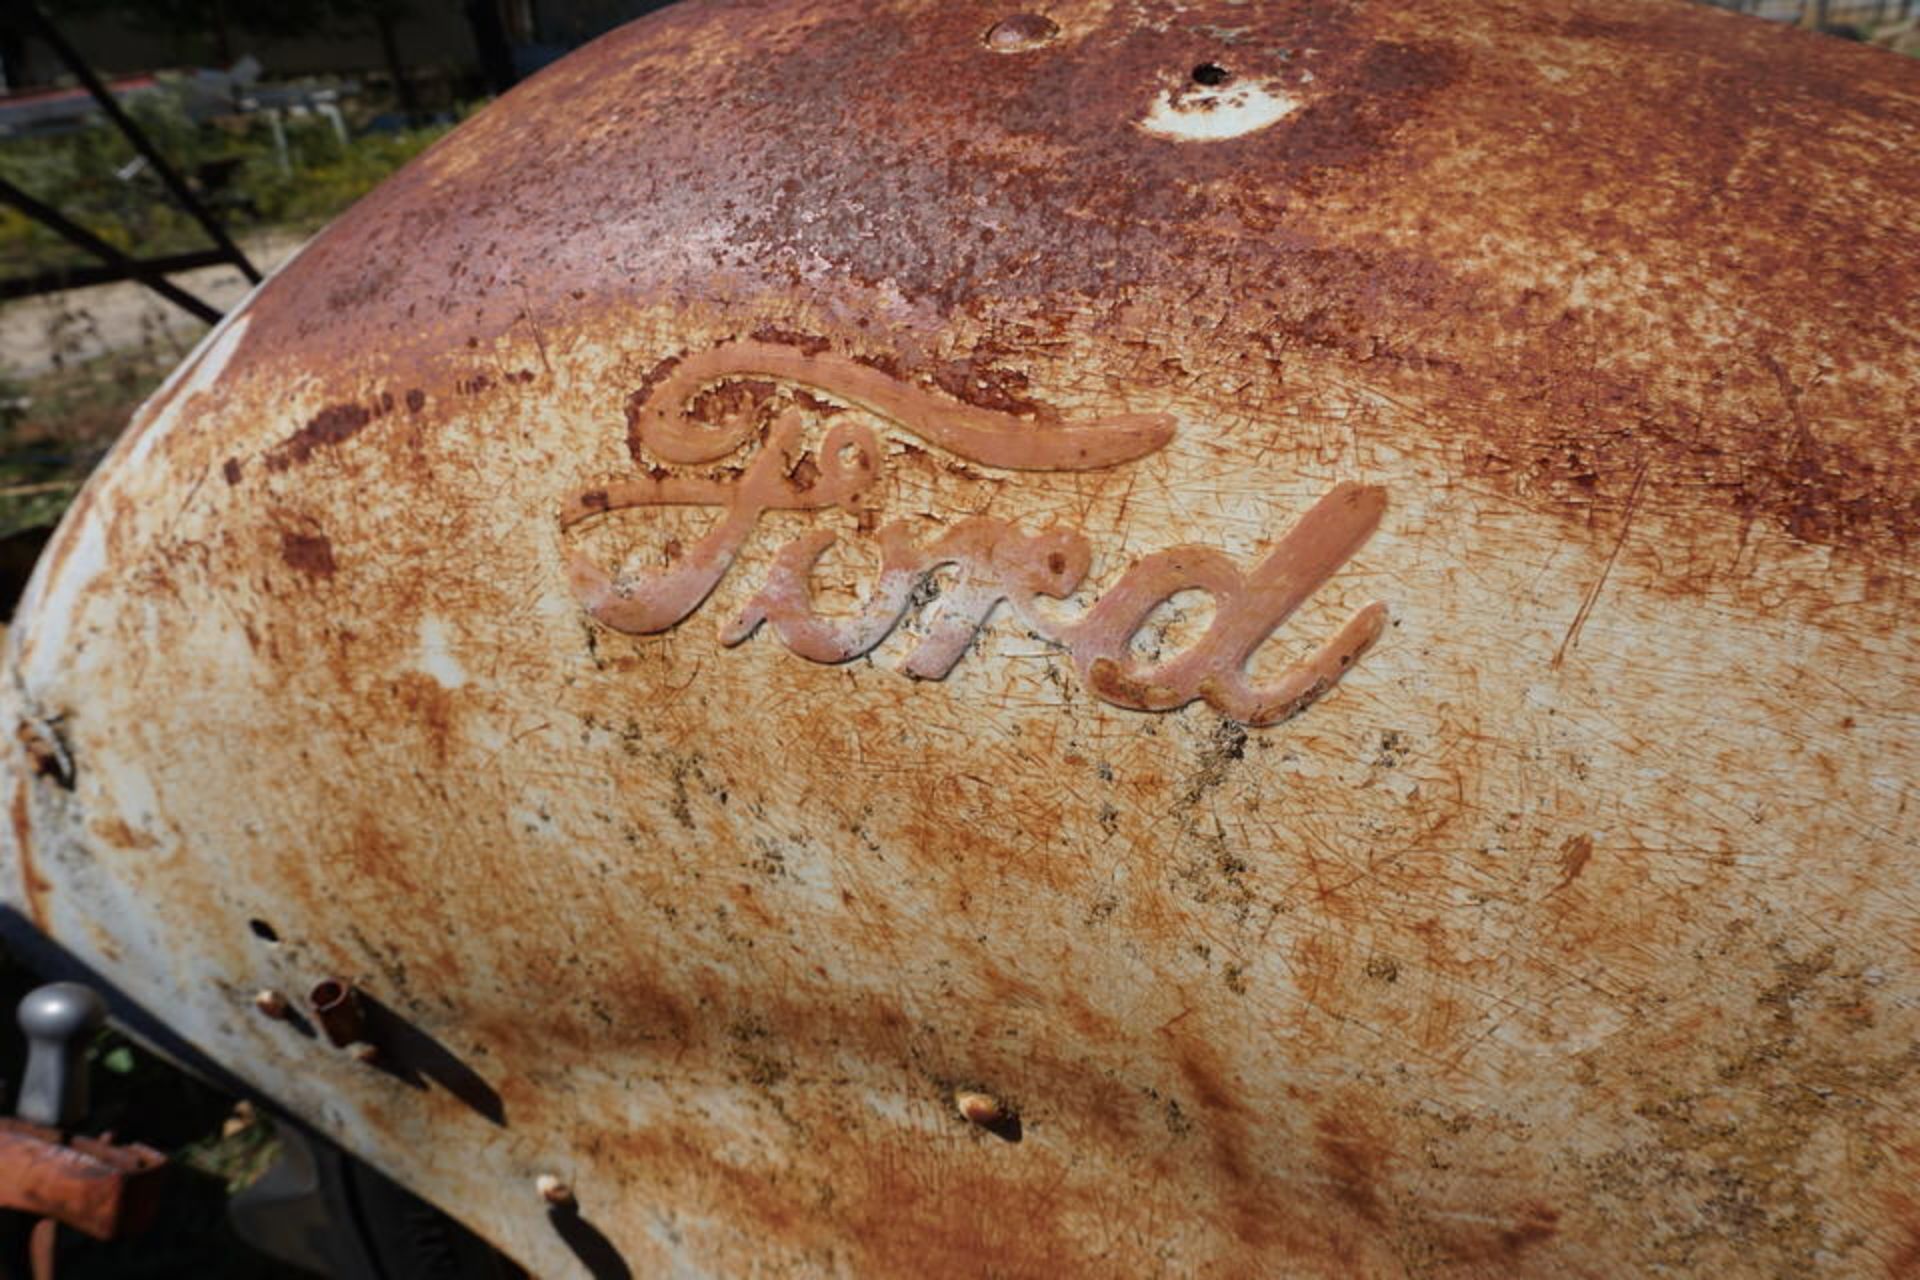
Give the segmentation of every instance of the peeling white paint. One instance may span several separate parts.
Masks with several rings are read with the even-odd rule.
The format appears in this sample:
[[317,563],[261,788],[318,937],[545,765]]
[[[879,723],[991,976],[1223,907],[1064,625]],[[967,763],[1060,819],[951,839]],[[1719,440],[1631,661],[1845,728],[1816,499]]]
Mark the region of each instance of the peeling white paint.
[[1160,93],[1139,125],[1146,132],[1182,141],[1214,141],[1244,136],[1270,126],[1295,111],[1301,103],[1277,88],[1249,82],[1214,88],[1188,86]]
[[[218,380],[237,349],[250,321],[241,313],[244,303],[205,335],[198,347],[167,379],[158,391],[137,410],[133,420],[135,434],[124,464],[137,467],[144,461],[158,441],[176,426],[183,406],[196,395],[209,389]],[[143,422],[156,404],[165,406],[152,422]]]
[[433,616],[422,618],[419,630],[419,668],[446,689],[456,689],[468,684],[468,674],[453,653],[447,626],[443,619]]
[[15,618],[33,620],[32,630],[10,633],[27,637],[17,650],[20,674],[30,696],[39,696],[42,689],[71,667],[76,646],[72,632],[79,615],[77,598],[81,590],[105,570],[107,557],[106,522],[96,517],[81,520],[70,530],[63,527],[56,537],[74,539],[57,575],[49,573],[53,558],[45,555],[39,562]]

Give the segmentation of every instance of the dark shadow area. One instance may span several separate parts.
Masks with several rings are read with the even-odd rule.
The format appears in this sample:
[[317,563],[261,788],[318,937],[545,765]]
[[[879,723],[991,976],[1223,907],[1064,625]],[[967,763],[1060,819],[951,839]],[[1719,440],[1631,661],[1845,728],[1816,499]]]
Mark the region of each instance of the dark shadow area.
[[425,1088],[429,1079],[495,1125],[507,1126],[502,1097],[474,1070],[434,1038],[373,997],[361,991],[359,998],[363,1013],[365,1039],[380,1050],[372,1064],[415,1088]]
[[53,530],[50,525],[20,530],[0,538],[0,617],[10,619],[34,566]]
[[309,1039],[318,1039],[319,1031],[313,1023],[296,1009],[289,1007],[280,1019],[298,1034]]
[[1022,1140],[1023,1132],[1020,1117],[1014,1113],[1008,1113],[990,1120],[976,1121],[978,1127],[998,1138],[1010,1143],[1017,1143]]
[[187,1275],[222,1280],[294,1280],[295,1274],[284,1265],[254,1251],[237,1237],[226,1214],[227,1188],[221,1179],[177,1164],[170,1169],[156,1226],[140,1235],[113,1241],[96,1241],[68,1228],[60,1230],[57,1274],[61,1280],[176,1280]]
[[547,1215],[555,1230],[595,1280],[631,1280],[632,1271],[608,1238],[582,1217],[576,1205],[550,1207]]
[[[173,1156],[152,1228],[129,1239],[102,1243],[67,1229],[58,1234],[58,1274],[62,1280],[173,1280],[185,1276],[215,1280],[287,1280],[290,1269],[254,1251],[235,1234],[226,1214],[227,1185],[221,1176],[188,1165],[189,1152],[207,1161],[241,1091],[210,1087],[113,1031],[102,1031],[89,1052],[91,1109],[81,1131],[94,1135],[111,1130],[117,1143],[140,1142]],[[171,1056],[193,1061],[213,1079],[226,1078],[196,1053],[10,909],[0,908],[0,1079],[0,1109],[11,1110],[12,1093],[21,1076],[26,1046],[12,1015],[22,997],[46,980],[85,980],[106,998],[113,1017]],[[217,1160],[236,1177],[263,1154],[269,1134],[264,1128],[223,1143]],[[4,1213],[0,1265],[23,1259],[25,1217]]]

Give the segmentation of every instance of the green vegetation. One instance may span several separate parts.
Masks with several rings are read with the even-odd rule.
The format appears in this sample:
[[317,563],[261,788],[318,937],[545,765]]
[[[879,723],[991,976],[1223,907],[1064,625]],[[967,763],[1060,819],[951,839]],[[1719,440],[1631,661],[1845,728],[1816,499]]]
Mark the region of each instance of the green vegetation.
[[393,133],[362,136],[343,149],[331,131],[323,126],[288,130],[288,141],[294,164],[290,171],[282,171],[271,155],[251,155],[243,172],[242,195],[265,223],[303,230],[316,229],[373,188],[452,127],[439,125]]
[[57,369],[30,380],[16,381],[0,376],[0,539],[28,530],[52,525],[141,401],[156,388],[182,353],[170,345],[149,343]]
[[[332,125],[315,115],[284,121],[285,154],[276,144],[271,120],[258,116],[234,117],[224,123],[196,126],[169,95],[158,94],[129,103],[129,110],[162,153],[191,180],[234,233],[271,225],[309,231],[326,222],[449,129],[447,124],[340,140]],[[60,137],[11,141],[0,146],[0,175],[123,251],[150,256],[207,247],[205,236],[187,213],[174,205],[119,132],[105,124]],[[9,207],[0,207],[0,274],[15,276],[91,261],[90,256]]]
[[[238,238],[270,230],[304,235],[322,226],[451,128],[448,124],[341,139],[332,122],[313,115],[283,119],[279,140],[269,119],[256,115],[196,126],[169,94],[157,94],[129,103],[129,112]],[[192,344],[173,331],[152,331],[137,344],[85,359],[55,357],[56,368],[31,373],[0,360],[0,543],[15,534],[51,526],[136,408]],[[152,257],[210,247],[200,226],[170,199],[121,134],[105,123],[70,135],[0,143],[0,175],[130,255]],[[9,206],[0,206],[0,277],[22,277],[95,260]],[[88,307],[89,291],[70,294],[75,304],[48,314],[47,331],[55,350],[100,349]],[[0,587],[11,581],[0,546]]]

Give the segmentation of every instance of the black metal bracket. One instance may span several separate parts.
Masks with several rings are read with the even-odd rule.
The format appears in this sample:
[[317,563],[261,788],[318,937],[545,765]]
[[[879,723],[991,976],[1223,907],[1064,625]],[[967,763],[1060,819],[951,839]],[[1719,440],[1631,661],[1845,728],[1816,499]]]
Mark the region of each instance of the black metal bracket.
[[0,178],[0,200],[101,260],[101,265],[51,271],[0,283],[0,300],[39,295],[74,288],[134,279],[196,317],[211,323],[219,321],[221,313],[203,300],[168,281],[167,273],[222,263],[234,266],[254,285],[260,282],[262,275],[175,168],[171,166],[80,55],[32,0],[19,5],[31,34],[46,43],[95,100],[102,112],[153,170],[177,203],[197,221],[216,247],[208,250],[144,260],[125,254],[11,183]]

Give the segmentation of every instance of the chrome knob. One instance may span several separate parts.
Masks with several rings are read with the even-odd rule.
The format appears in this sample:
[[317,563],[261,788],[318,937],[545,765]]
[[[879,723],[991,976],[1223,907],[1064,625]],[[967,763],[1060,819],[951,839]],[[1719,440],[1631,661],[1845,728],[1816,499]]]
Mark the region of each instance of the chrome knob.
[[29,1040],[28,1056],[15,1110],[19,1119],[55,1129],[71,1129],[85,1114],[88,1103],[88,1077],[83,1058],[92,1034],[105,1021],[105,1006],[100,996],[82,983],[64,982],[41,986],[23,998],[16,1013],[19,1025]]

